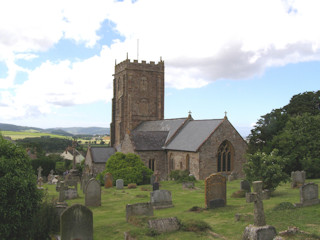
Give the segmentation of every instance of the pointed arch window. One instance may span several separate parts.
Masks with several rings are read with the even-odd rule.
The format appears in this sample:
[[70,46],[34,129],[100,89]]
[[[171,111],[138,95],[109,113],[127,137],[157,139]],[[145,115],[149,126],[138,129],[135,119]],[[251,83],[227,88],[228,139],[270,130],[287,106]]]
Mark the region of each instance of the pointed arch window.
[[219,147],[218,152],[217,161],[217,172],[231,172],[233,169],[233,158],[234,152],[233,147],[229,141],[225,140]]
[[153,159],[149,159],[149,170],[150,168],[153,172],[155,168],[155,160]]

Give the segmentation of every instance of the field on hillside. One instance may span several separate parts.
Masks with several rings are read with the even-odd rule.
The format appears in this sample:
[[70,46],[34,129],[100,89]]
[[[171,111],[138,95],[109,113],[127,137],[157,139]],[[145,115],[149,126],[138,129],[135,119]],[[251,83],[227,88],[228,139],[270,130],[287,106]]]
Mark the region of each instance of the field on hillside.
[[53,134],[36,132],[32,131],[25,131],[21,132],[13,131],[1,131],[1,134],[4,136],[9,137],[13,140],[28,138],[46,137],[57,138],[66,138],[71,139],[73,138],[69,137],[58,135]]
[[[192,207],[196,206],[204,208],[204,181],[197,181],[195,189],[182,190],[182,185],[171,181],[161,182],[160,189],[165,189],[171,191],[174,207],[160,210],[154,210],[154,218],[177,217],[183,223],[189,220],[201,220],[207,223],[211,226],[212,230],[208,232],[191,232],[181,230],[176,232],[163,234],[152,237],[145,235],[146,229],[146,225],[142,224],[137,221],[136,226],[126,222],[126,215],[125,210],[126,204],[130,204],[150,201],[150,191],[152,191],[151,185],[138,186],[136,189],[129,189],[126,187],[122,190],[118,190],[114,187],[110,189],[101,188],[102,192],[102,207],[89,207],[93,212],[94,236],[94,240],[114,239],[115,240],[124,239],[124,232],[129,231],[137,235],[137,239],[176,239],[190,240],[221,239],[240,240],[243,232],[246,226],[253,223],[253,203],[246,203],[245,198],[231,198],[232,194],[240,189],[240,180],[227,183],[227,207],[195,212],[189,211]],[[288,183],[281,186],[275,191],[270,199],[263,201],[267,224],[274,226],[277,232],[286,230],[290,226],[295,226],[307,233],[313,234],[313,237],[307,239],[320,239],[320,204],[308,207],[282,210],[272,210],[282,202],[298,203],[300,201],[299,194],[299,189],[291,189],[290,184]],[[72,200],[66,200],[69,206],[76,203],[84,204],[84,195],[80,189],[79,198]],[[43,187],[48,188],[49,196],[57,198],[58,194],[55,190],[55,185],[46,185]],[[306,239],[306,235],[286,238],[284,239]],[[235,220],[235,214],[241,214],[240,222]],[[311,181],[320,184],[320,179]]]

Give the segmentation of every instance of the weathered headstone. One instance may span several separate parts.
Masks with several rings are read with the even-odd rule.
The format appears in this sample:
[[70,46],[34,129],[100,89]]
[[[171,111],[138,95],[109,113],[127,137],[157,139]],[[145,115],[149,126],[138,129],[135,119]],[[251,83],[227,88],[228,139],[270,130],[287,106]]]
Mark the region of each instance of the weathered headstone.
[[76,204],[69,207],[63,211],[60,217],[60,230],[61,240],[93,240],[93,216],[92,211],[88,208],[80,204]]
[[64,202],[65,198],[65,194],[64,183],[63,181],[60,182],[59,197],[58,202]]
[[116,182],[116,189],[121,190],[119,189],[123,189],[124,185],[124,183],[123,179],[117,179]]
[[182,188],[185,189],[193,189],[194,187],[194,182],[183,182],[182,184]]
[[105,180],[104,178],[105,182],[105,188],[108,188],[113,187],[113,178],[111,173],[106,173],[105,178],[104,176]]
[[155,190],[157,191],[150,192],[150,201],[152,205],[155,209],[168,208],[173,207],[172,200],[171,192],[167,190]]
[[237,173],[233,172],[228,176],[228,181],[233,181],[237,179]]
[[251,192],[251,189],[249,181],[245,180],[242,180],[240,183],[240,190],[247,192]]
[[153,216],[153,208],[150,202],[146,203],[144,203],[128,204],[126,206],[126,221],[128,222],[132,216]]
[[305,177],[306,179],[305,175],[306,177],[305,171],[294,171],[296,172],[291,172],[291,187],[293,188],[298,187],[304,184],[305,182]]
[[84,195],[85,193],[86,186],[89,180],[90,179],[88,174],[84,174],[82,177],[82,188]]
[[294,204],[299,207],[305,206],[309,206],[317,204],[319,204],[318,191],[318,185],[314,183],[309,183],[302,185],[300,188],[300,203]]
[[246,227],[243,236],[243,240],[261,240],[259,239],[268,240],[272,240],[276,235],[276,229],[272,226],[266,225],[265,217],[264,213],[263,204],[262,200],[270,198],[269,197],[269,196],[266,192],[262,191],[263,182],[261,181],[256,181],[254,182],[253,183],[253,193],[246,193],[246,202],[249,203],[254,202],[254,225],[250,225]]
[[[211,175],[205,179],[205,206],[208,208],[221,207],[226,205],[226,179],[223,175],[219,174],[213,174]],[[221,204],[223,200],[224,204]]]
[[171,218],[166,218],[151,220],[148,221],[149,228],[154,230],[160,233],[176,231],[179,230],[180,226],[180,224],[177,218],[175,217],[169,217]]
[[150,179],[150,183],[153,187],[153,185],[155,181],[156,176],[155,175],[151,175]]
[[92,178],[88,181],[88,182],[86,186],[85,197],[85,206],[101,206],[101,189],[100,184],[96,179]]
[[154,182],[153,185],[153,191],[159,190],[159,183],[158,182]]

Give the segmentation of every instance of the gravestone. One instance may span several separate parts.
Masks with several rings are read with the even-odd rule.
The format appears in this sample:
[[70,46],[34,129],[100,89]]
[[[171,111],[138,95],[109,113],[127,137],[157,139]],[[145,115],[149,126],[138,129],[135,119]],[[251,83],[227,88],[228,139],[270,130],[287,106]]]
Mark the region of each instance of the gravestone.
[[[211,175],[205,179],[205,205],[207,208],[222,207],[226,205],[226,177],[220,174],[213,174]],[[222,204],[222,200],[223,202],[225,204]]]
[[153,185],[153,191],[159,190],[159,183],[158,182],[154,182]]
[[59,197],[58,202],[64,202],[65,198],[65,192],[64,185],[64,181],[61,181],[60,184],[59,193]]
[[109,188],[113,187],[113,178],[111,173],[106,173],[105,178],[104,176],[105,184],[105,188]]
[[304,184],[305,182],[305,177],[306,179],[305,175],[306,177],[305,171],[294,171],[296,172],[291,172],[291,187],[293,188],[298,187]]
[[101,206],[101,189],[100,184],[96,179],[92,178],[88,181],[88,182],[86,186],[85,197],[85,206]]
[[93,216],[92,211],[88,208],[80,204],[76,204],[69,207],[63,211],[60,217],[60,230],[61,240],[93,240]]
[[251,192],[251,189],[249,181],[245,180],[242,180],[240,183],[240,190],[247,192]]
[[116,189],[121,190],[119,189],[123,189],[124,185],[124,183],[123,179],[117,179],[116,182]]
[[155,181],[156,176],[155,175],[151,175],[150,179],[150,183],[153,187],[153,185]]
[[144,203],[128,204],[126,206],[126,221],[128,222],[132,216],[153,216],[153,208],[151,203],[149,201],[148,203]]
[[302,185],[300,188],[300,203],[294,204],[298,207],[309,206],[317,204],[319,204],[318,191],[318,185],[314,183],[309,183]]
[[149,228],[154,230],[160,233],[176,231],[179,230],[180,226],[180,224],[177,218],[175,217],[169,217],[171,218],[166,218],[151,220],[148,221]]
[[52,182],[53,178],[54,180],[54,174],[53,176],[54,171],[52,170],[51,170],[49,175],[48,176],[47,180],[48,178],[48,184],[50,184],[51,186]]
[[167,208],[173,207],[172,200],[171,192],[167,190],[155,190],[157,191],[150,192],[150,201],[154,209],[158,209]]
[[183,182],[182,184],[182,188],[185,189],[194,189],[194,182]]
[[89,180],[89,175],[88,174],[84,174],[82,178],[82,190],[85,195],[85,192],[86,186]]
[[254,182],[253,183],[253,193],[246,193],[246,202],[249,203],[254,202],[254,225],[250,225],[245,228],[243,236],[243,240],[257,240],[261,239],[266,240],[272,240],[276,235],[276,229],[272,226],[266,225],[265,217],[264,212],[263,205],[263,201],[261,200],[268,199],[269,195],[264,191],[262,191],[263,182],[261,181],[256,181]]

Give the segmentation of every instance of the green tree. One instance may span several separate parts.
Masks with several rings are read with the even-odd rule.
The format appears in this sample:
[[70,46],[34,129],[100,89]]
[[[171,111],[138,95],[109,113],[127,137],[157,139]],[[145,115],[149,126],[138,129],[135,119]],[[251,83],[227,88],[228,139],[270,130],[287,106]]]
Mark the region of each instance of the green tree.
[[110,157],[106,163],[106,167],[103,173],[104,174],[108,172],[112,174],[114,182],[118,179],[123,179],[125,185],[131,183],[142,184],[146,184],[150,182],[150,178],[153,172],[148,168],[144,164],[138,155],[131,153],[125,154],[118,152]]
[[36,213],[41,203],[42,195],[36,186],[36,176],[33,171],[30,161],[26,154],[25,150],[4,139],[0,135],[0,223],[0,239],[32,239],[32,227],[30,227],[33,217]]
[[273,110],[269,113],[263,116],[259,119],[251,133],[248,138],[249,142],[248,152],[252,154],[258,151],[262,151],[267,153],[271,153],[274,148],[278,148],[276,141],[272,141],[274,137],[281,134],[289,119],[308,113],[313,116],[320,115],[320,91],[315,92],[307,92],[295,95],[291,99],[288,105],[287,105],[282,108]]
[[306,113],[300,116],[290,118],[281,134],[274,137],[272,144],[278,147],[280,155],[287,158],[288,160],[285,167],[285,171],[289,174],[292,171],[301,170],[305,170],[308,178],[320,178],[320,115],[311,115],[310,113]]
[[275,149],[269,154],[264,153],[259,151],[253,154],[247,154],[247,160],[248,160],[243,169],[246,175],[246,179],[250,182],[257,181],[263,181],[263,189],[275,190],[278,185],[282,182],[285,182],[289,180],[289,175],[282,170],[285,165],[286,160],[279,156],[278,155],[278,150]]

